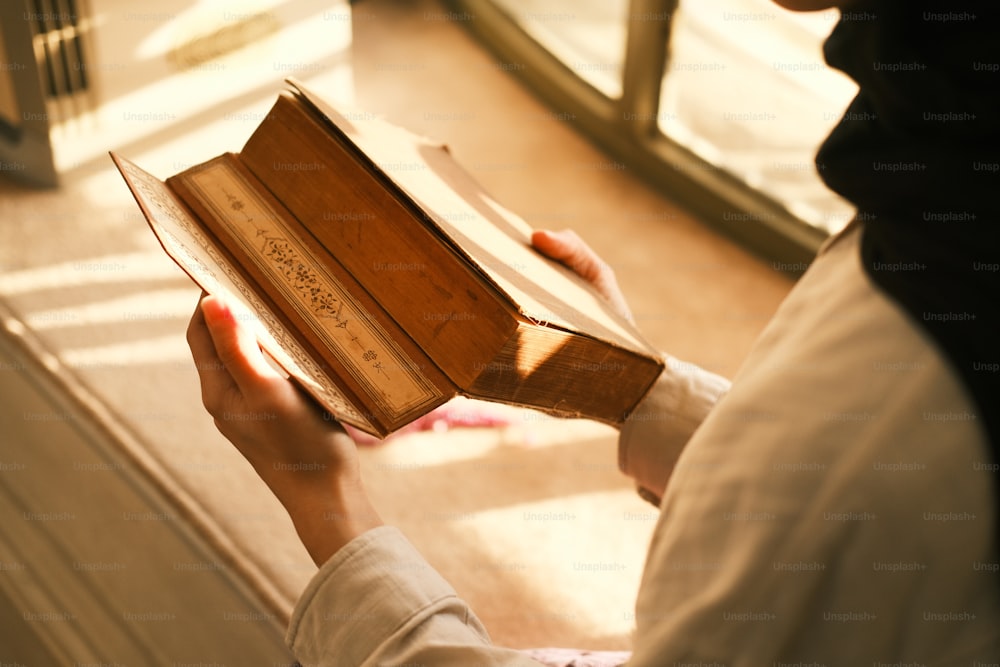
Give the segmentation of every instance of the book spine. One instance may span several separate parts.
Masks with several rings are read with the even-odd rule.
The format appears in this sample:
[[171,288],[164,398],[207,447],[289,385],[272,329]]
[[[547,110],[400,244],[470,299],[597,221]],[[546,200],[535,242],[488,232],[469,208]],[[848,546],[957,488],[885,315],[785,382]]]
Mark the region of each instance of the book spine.
[[625,349],[600,343],[590,338],[525,324],[494,360],[480,369],[481,373],[469,389],[468,396],[490,400],[499,400],[541,410],[560,417],[592,419],[615,425],[622,423],[658,378],[663,368],[662,362]]

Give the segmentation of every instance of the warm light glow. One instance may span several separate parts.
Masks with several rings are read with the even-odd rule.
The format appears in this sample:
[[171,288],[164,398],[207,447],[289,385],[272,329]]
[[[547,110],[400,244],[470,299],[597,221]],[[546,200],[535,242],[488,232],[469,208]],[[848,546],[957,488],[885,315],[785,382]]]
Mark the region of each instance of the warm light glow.
[[16,271],[11,271],[0,274],[0,292],[8,296],[26,294],[37,291],[63,289],[78,286],[135,282],[141,280],[161,280],[181,276],[179,271],[159,249],[153,251],[101,255]]
[[[197,162],[225,150],[238,150],[290,75],[310,82],[334,99],[351,100],[353,89],[348,57],[351,40],[350,21],[343,20],[347,10],[322,0],[257,0],[250,2],[203,0],[179,12],[165,13],[151,4],[96,15],[93,65],[97,74],[95,110],[57,125],[52,131],[59,171],[66,172],[105,158],[107,151],[141,143],[163,147],[183,137],[189,145],[213,153],[192,155],[190,150],[174,152],[164,163],[164,176],[179,170],[181,160]],[[175,52],[203,37],[209,41],[192,47],[209,59],[178,63]],[[122,53],[120,34],[138,42],[133,53]],[[240,24],[249,20],[256,28],[238,36]],[[209,43],[218,32],[218,44]],[[127,157],[139,158],[135,149]]]

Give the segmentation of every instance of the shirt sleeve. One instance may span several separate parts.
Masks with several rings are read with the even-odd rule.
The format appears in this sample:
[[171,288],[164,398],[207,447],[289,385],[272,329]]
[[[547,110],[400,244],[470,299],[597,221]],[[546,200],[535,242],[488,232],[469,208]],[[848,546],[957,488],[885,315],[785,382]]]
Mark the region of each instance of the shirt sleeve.
[[351,541],[325,563],[304,591],[297,604],[285,639],[302,666],[433,665],[443,667],[465,667],[472,665],[487,667],[538,667],[538,663],[518,651],[493,646],[484,627],[453,589],[425,560],[397,528],[385,526],[371,530]]
[[666,355],[666,368],[644,399],[630,415],[620,433],[618,448],[619,467],[622,472],[636,481],[640,495],[658,505],[678,457],[693,434],[715,405],[730,388],[729,380],[693,365]]
[[[679,457],[695,432],[720,400],[731,390],[731,380],[705,370],[694,364],[665,355],[666,367],[658,380],[627,419],[620,432],[618,447],[619,470],[636,481],[640,496],[658,506]],[[853,220],[838,234],[827,239],[817,255],[824,256],[828,250],[856,232],[859,225]]]

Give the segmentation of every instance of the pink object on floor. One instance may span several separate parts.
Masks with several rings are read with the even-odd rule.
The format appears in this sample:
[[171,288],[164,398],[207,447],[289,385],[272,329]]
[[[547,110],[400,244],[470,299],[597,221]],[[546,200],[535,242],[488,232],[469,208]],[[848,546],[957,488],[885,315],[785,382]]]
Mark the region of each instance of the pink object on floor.
[[630,657],[630,653],[625,651],[600,651],[594,652],[575,649],[547,648],[525,650],[524,653],[547,667],[620,667],[626,664]]
[[459,397],[421,417],[383,439],[378,438],[345,424],[345,428],[358,445],[374,445],[410,433],[426,431],[444,432],[454,428],[476,428],[509,426],[519,418],[523,410],[519,408],[476,401]]

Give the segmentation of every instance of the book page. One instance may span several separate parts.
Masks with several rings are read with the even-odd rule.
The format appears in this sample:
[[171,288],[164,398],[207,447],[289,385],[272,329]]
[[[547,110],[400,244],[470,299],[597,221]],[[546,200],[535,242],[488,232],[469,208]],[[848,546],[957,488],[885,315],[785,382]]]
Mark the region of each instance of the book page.
[[333,382],[285,330],[281,323],[257,296],[252,288],[221,254],[214,242],[202,230],[165,184],[129,161],[112,153],[113,158],[152,229],[166,252],[204,291],[224,299],[242,325],[250,327],[263,350],[337,418],[372,433],[376,432],[370,422],[346,398]]

